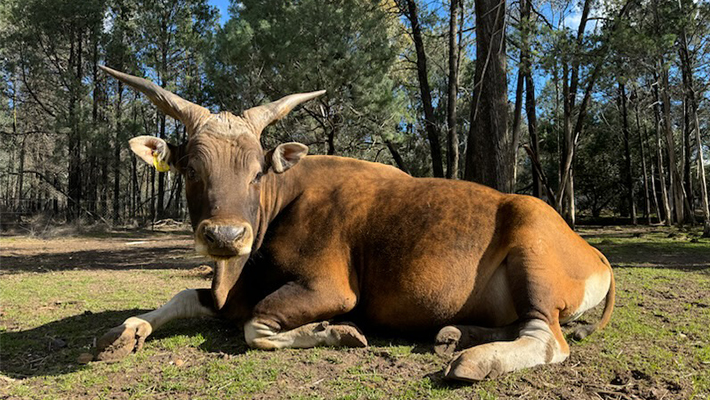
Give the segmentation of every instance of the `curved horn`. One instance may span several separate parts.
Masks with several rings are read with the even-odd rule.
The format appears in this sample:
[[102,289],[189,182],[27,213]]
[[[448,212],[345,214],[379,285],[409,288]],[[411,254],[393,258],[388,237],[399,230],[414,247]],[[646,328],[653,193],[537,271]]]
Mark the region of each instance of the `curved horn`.
[[188,134],[191,134],[194,129],[201,119],[203,117],[210,114],[209,110],[203,107],[190,102],[168,91],[154,83],[145,79],[120,72],[104,66],[98,66],[103,70],[112,76],[133,88],[145,94],[162,112],[180,121],[187,126]]
[[251,108],[243,112],[243,118],[252,124],[257,138],[260,137],[261,132],[265,127],[282,118],[292,110],[296,106],[303,102],[310,100],[325,93],[325,89],[313,92],[296,94],[289,95],[271,103]]

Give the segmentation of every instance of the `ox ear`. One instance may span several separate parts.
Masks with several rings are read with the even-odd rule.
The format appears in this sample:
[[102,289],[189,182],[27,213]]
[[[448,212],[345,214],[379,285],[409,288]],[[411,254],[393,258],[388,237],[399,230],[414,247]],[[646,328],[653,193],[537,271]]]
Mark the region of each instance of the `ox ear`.
[[172,164],[171,159],[171,153],[170,146],[163,140],[159,138],[151,136],[139,136],[129,140],[129,144],[132,151],[140,158],[148,164],[153,166],[160,172],[167,172]]
[[289,143],[285,143],[278,146],[273,150],[271,157],[271,165],[276,173],[282,173],[294,166],[302,158],[308,153],[308,147],[300,143],[294,142]]

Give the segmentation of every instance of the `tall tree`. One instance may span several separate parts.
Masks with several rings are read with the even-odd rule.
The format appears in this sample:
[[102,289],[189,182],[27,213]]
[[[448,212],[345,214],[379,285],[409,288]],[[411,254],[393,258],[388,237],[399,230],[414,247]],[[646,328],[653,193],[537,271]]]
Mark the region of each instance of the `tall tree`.
[[469,132],[464,179],[484,184],[505,192],[512,191],[509,178],[512,173],[509,157],[510,140],[508,127],[505,25],[506,4],[505,0],[475,0],[476,24],[476,53],[475,74],[473,84],[473,96],[470,117],[471,124]]
[[[694,131],[694,137],[696,145],[697,158],[698,180],[700,188],[701,206],[704,221],[703,236],[710,237],[710,210],[706,177],[702,142],[702,138],[700,134],[701,127],[698,115],[698,99],[693,70],[694,70],[694,63],[689,44],[688,35],[685,25],[683,25],[678,39],[679,55],[684,90],[687,104],[685,113],[688,117],[688,131]],[[686,171],[688,178],[687,192],[692,191],[692,185],[690,185],[690,170]],[[690,150],[687,153],[687,164],[690,165]],[[687,147],[690,148],[690,135],[687,138]],[[678,2],[683,8],[682,2]],[[687,1],[685,7],[688,8]],[[691,16],[696,13],[690,13]]]
[[[520,28],[521,40],[520,61],[525,87],[525,104],[530,150],[534,154],[536,159],[539,159],[539,139],[537,131],[537,114],[536,107],[535,86],[532,74],[531,35],[535,32],[533,22],[531,19],[532,0],[520,0]],[[533,167],[531,172],[532,180],[532,195],[536,197],[540,197],[542,193],[542,182],[538,170]]]
[[[417,73],[424,116],[424,125],[430,145],[433,175],[436,177],[444,177],[444,173],[441,152],[441,146],[439,141],[440,133],[436,123],[436,118],[432,101],[426,53],[422,33],[422,29],[419,20],[418,9],[415,0],[406,0],[406,6],[403,10],[411,25],[411,34],[416,50],[416,58]],[[452,7],[456,1],[452,0]],[[455,26],[455,22],[450,22]]]
[[463,5],[463,0],[450,0],[449,27],[449,33],[448,37],[449,43],[448,71],[447,122],[447,166],[446,177],[450,179],[458,179],[459,150],[459,143],[457,129],[457,100],[458,92],[459,52],[460,47],[458,40],[459,12]]
[[631,142],[628,118],[627,95],[626,93],[625,84],[620,81],[618,83],[618,101],[621,114],[622,124],[622,129],[624,148],[624,158],[625,164],[623,169],[624,171],[624,178],[626,186],[626,196],[628,203],[627,205],[630,213],[631,221],[633,225],[637,225],[636,204],[634,188],[633,167],[631,156]]

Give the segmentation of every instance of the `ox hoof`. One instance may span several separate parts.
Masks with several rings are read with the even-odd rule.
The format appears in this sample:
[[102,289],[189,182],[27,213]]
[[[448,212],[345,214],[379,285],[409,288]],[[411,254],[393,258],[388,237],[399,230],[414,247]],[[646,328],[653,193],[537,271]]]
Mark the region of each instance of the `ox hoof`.
[[95,360],[100,361],[117,361],[125,357],[135,351],[139,351],[143,346],[145,340],[151,332],[151,327],[147,322],[137,323],[139,324],[126,322],[122,325],[114,328],[110,330],[97,341],[97,350]]
[[347,323],[341,323],[339,324],[334,324],[329,326],[330,333],[335,339],[339,346],[348,347],[366,347],[368,344],[367,340],[363,333],[353,324]]
[[483,380],[487,378],[495,378],[501,375],[500,363],[496,360],[490,361],[482,360],[478,357],[473,356],[473,354],[468,354],[464,351],[445,368],[444,375],[446,379],[456,380],[468,382],[475,382]]
[[436,337],[434,349],[437,355],[447,358],[453,355],[457,348],[462,335],[462,333],[460,329],[454,326],[446,326],[440,330]]

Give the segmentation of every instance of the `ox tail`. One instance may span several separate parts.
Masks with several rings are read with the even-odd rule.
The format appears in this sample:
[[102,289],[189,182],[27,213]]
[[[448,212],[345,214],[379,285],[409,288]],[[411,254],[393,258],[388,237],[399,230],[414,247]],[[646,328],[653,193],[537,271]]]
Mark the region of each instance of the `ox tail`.
[[615,298],[615,283],[614,274],[611,265],[603,254],[596,249],[594,249],[599,256],[602,262],[606,265],[609,270],[610,276],[610,285],[605,300],[605,306],[601,318],[597,323],[581,326],[575,330],[573,336],[575,340],[581,340],[598,329],[604,328],[610,320],[614,308]]

